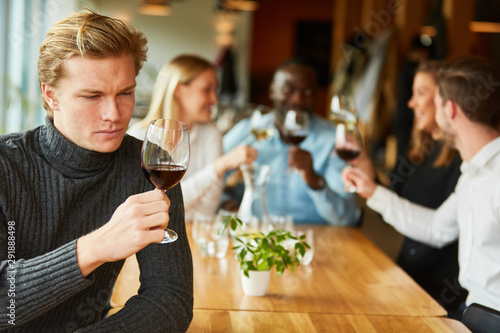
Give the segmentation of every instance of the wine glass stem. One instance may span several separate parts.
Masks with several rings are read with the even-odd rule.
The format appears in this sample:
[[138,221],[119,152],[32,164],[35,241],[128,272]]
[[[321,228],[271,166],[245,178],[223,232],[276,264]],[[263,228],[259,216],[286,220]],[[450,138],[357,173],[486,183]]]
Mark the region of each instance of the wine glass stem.
[[[357,193],[358,191],[358,190],[355,185],[351,183],[347,186],[346,187],[346,191],[350,193]],[[345,163],[350,167],[354,168],[355,166],[350,162]]]

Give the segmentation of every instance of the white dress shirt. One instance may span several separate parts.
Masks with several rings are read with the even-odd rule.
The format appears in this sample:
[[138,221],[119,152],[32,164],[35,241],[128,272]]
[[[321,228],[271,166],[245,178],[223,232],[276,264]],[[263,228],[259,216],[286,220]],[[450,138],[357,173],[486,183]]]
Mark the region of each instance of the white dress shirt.
[[437,210],[426,208],[412,203],[407,200],[400,198],[394,193],[378,185],[371,198],[366,202],[369,207],[382,214],[385,221],[392,225],[401,233],[417,240],[441,248],[459,237],[459,263],[460,267],[459,280],[460,284],[469,291],[467,306],[475,302],[495,309],[500,310],[500,224],[500,138],[496,138],[485,146],[468,162],[463,162],[461,166],[461,175],[454,192]]
[[[222,155],[222,136],[215,126],[211,123],[196,123],[191,126],[189,133],[190,141],[190,159],[188,168],[181,182],[185,211],[185,221],[192,221],[195,213],[198,212],[205,215],[214,215],[219,205],[223,187],[223,181],[217,177],[214,167],[214,161]],[[127,132],[143,141],[147,129],[140,129]]]

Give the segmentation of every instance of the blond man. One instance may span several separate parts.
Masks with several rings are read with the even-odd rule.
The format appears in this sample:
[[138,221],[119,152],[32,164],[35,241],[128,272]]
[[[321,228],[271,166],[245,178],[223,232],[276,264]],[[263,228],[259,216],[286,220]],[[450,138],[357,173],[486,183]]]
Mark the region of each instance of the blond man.
[[[41,46],[38,66],[42,100],[47,113],[46,124],[32,130],[0,137],[0,244],[10,244],[0,250],[0,301],[2,309],[8,309],[7,315],[0,316],[0,330],[11,329],[26,332],[158,332],[187,330],[192,318],[193,293],[191,255],[184,227],[184,210],[180,187],[176,186],[165,194],[151,186],[142,173],[140,163],[141,142],[125,134],[131,117],[135,101],[135,79],[146,58],[146,38],[124,22],[90,12],[71,14],[51,28]],[[137,254],[141,272],[141,285],[138,296],[132,298],[120,312],[106,319],[102,316],[124,258]],[[168,245],[156,244],[162,239],[167,225],[177,231],[180,239]]]

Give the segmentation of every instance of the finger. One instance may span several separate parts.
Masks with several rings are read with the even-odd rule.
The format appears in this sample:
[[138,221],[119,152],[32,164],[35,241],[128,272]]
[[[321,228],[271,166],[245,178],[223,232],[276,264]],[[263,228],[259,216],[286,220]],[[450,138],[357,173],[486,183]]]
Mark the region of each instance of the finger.
[[166,200],[167,200],[170,205],[170,203],[168,198],[166,195],[163,190],[158,189],[154,189],[154,190],[149,191],[134,195],[128,198],[131,202],[142,203],[147,203],[155,201]]
[[161,228],[154,228],[149,230],[145,233],[144,240],[147,244],[154,243],[158,243],[162,241],[165,237],[165,230]]
[[343,170],[341,174],[342,179],[345,184],[352,182],[353,178],[357,177],[356,176],[356,169],[349,166],[346,166]]
[[139,224],[139,228],[143,230],[156,229],[156,228],[161,229],[166,229],[169,223],[169,214],[166,212],[160,212],[146,216],[141,219]]
[[162,212],[168,212],[170,207],[169,200],[161,200],[157,201],[145,203],[131,207],[133,216],[147,216]]

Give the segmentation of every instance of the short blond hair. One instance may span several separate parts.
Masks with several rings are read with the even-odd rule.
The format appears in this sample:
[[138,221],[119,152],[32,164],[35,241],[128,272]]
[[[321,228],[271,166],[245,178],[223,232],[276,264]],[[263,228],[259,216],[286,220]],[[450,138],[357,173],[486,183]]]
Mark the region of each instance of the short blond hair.
[[[83,12],[74,13],[54,24],[47,33],[45,38],[41,45],[38,63],[39,85],[43,83],[57,90],[59,81],[64,75],[64,61],[74,56],[103,58],[119,56],[125,54],[132,54],[134,62],[136,75],[138,74],[143,64],[147,59],[147,40],[143,33],[137,31],[129,24],[123,21],[105,16],[87,10]],[[53,120],[53,111],[42,96],[43,105],[49,118]]]
[[147,128],[149,123],[155,119],[163,118],[179,120],[180,119],[178,103],[174,95],[176,87],[180,84],[188,85],[192,81],[199,75],[207,69],[211,69],[215,71],[215,66],[207,60],[199,56],[191,54],[184,54],[176,57],[162,67],[157,77],[154,88],[148,113],[143,120],[135,124],[130,128]]

